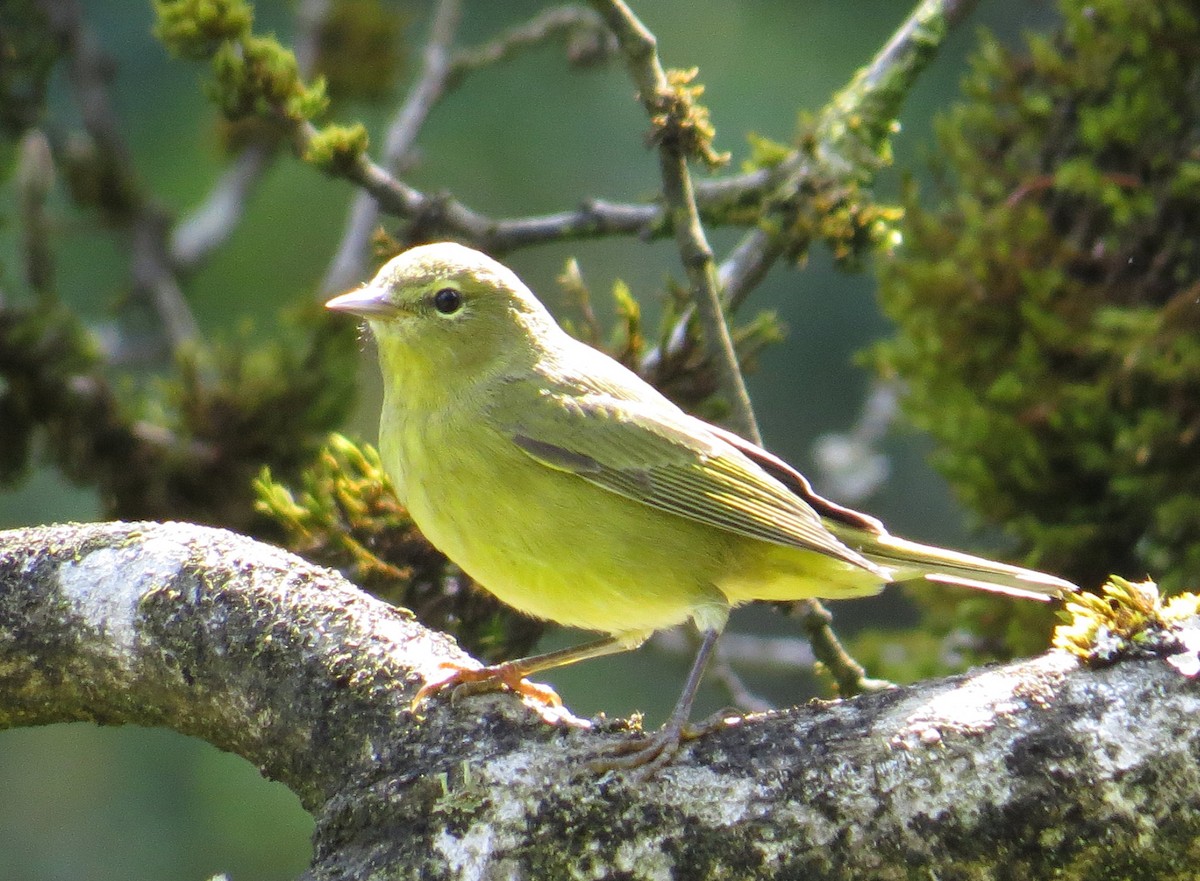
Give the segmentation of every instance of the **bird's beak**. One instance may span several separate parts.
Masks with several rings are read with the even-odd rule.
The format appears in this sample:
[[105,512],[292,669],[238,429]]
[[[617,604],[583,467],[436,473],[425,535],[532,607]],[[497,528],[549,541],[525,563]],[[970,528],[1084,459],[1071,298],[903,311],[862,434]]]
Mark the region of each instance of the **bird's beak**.
[[358,315],[367,318],[377,317],[394,314],[398,311],[386,293],[369,284],[360,288],[340,295],[328,301],[325,305],[327,309]]

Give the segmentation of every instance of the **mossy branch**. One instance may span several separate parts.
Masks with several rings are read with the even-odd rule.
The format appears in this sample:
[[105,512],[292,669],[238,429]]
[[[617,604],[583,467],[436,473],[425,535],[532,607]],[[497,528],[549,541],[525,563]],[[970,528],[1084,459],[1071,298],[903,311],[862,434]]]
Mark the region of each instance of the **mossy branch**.
[[632,861],[692,879],[979,877],[1191,879],[1200,820],[1200,732],[1194,723],[1195,681],[1153,654],[1089,669],[1065,652],[902,689],[756,717],[693,742],[653,779],[634,784],[616,774],[600,779],[579,771],[597,748],[630,736],[625,723],[599,723],[593,731],[549,727],[507,694],[434,701],[416,716],[408,702],[441,660],[467,661],[446,639],[325,571],[278,550],[223,531],[180,524],[89,524],[0,532],[0,728],[73,720],[161,726],[196,736],[242,756],[295,791],[317,822],[309,881],[379,877],[572,877],[581,864],[601,878],[627,874]]

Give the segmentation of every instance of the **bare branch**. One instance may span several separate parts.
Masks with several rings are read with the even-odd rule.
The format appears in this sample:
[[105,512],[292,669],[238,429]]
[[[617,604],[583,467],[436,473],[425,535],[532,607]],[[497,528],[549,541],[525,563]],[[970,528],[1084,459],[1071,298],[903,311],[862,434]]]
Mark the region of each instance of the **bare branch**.
[[508,30],[495,39],[477,47],[456,51],[452,66],[452,76],[457,77],[509,59],[521,52],[559,38],[573,39],[573,43],[568,45],[568,54],[571,61],[589,63],[601,60],[615,53],[617,48],[613,37],[593,11],[581,6],[565,5],[544,10],[525,23]]
[[[420,628],[408,614],[367,597],[336,576],[277,549],[222,531],[182,524],[119,524],[27,528],[0,535],[0,728],[76,720],[164,726],[199,737],[246,758],[295,791],[312,811],[339,790],[346,769],[362,762],[362,739],[373,730],[381,742],[415,724],[406,702],[413,696],[412,680],[435,673],[437,661],[457,654],[446,637]],[[32,635],[19,616],[47,614],[54,622]],[[60,675],[50,678],[39,672],[51,656]]]
[[545,10],[523,25],[513,28],[481,47],[451,51],[461,12],[459,0],[445,0],[436,7],[424,53],[423,68],[389,128],[380,164],[362,176],[389,191],[393,198],[385,200],[368,188],[354,200],[344,234],[320,288],[325,295],[348,288],[364,276],[370,235],[378,223],[381,210],[412,219],[419,228],[432,232],[446,230],[496,255],[541,240],[566,239],[605,233],[606,228],[615,233],[641,232],[657,214],[654,206],[584,205],[579,211],[505,221],[490,220],[445,197],[425,197],[390,177],[408,161],[422,126],[438,102],[467,74],[508,59],[520,51],[561,36],[597,30],[601,44],[607,34],[592,12],[579,7],[567,6]]
[[[879,137],[899,113],[900,107],[918,76],[925,70],[954,26],[962,22],[975,4],[975,0],[922,0],[880,51],[823,109],[817,128],[817,159],[823,175],[862,171],[842,154],[853,145]],[[813,156],[809,151],[796,149],[773,170],[774,191],[767,199],[766,222],[747,233],[719,268],[730,307],[735,309],[789,247],[784,232],[790,228],[797,196],[813,175]]]
[[[674,222],[662,203],[623,203],[600,199],[587,199],[575,210],[518,218],[494,218],[475,211],[450,195],[424,193],[399,180],[394,173],[408,161],[421,127],[437,102],[467,74],[509,58],[517,52],[564,35],[587,34],[593,28],[598,28],[597,42],[611,41],[611,36],[591,10],[568,6],[550,9],[482,46],[457,50],[446,59],[452,36],[447,28],[451,7],[438,7],[442,18],[433,22],[424,68],[390,127],[384,155],[378,164],[363,156],[356,166],[341,172],[365,191],[354,201],[345,232],[321,287],[328,294],[349,287],[364,276],[368,239],[382,212],[409,221],[426,237],[445,236],[464,241],[497,256],[525,247],[551,242],[631,235],[646,239],[672,235]],[[718,219],[730,206],[755,204],[786,172],[769,168],[695,183],[695,198],[703,216]],[[302,151],[315,129],[303,123],[296,133],[298,149]],[[604,45],[601,54],[612,51]]]

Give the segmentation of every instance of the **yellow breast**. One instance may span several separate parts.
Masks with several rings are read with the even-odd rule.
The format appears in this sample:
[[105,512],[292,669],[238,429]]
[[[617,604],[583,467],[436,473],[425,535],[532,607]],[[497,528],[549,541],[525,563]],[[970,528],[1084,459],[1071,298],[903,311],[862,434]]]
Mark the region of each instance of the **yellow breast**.
[[624,498],[533,460],[507,438],[482,425],[454,424],[433,417],[420,424],[409,422],[398,435],[399,442],[384,448],[385,463],[392,474],[403,474],[409,512],[428,539],[500,600],[527,614],[575,627],[620,634],[647,632],[684,622],[704,605],[728,605],[714,584],[730,556],[732,536]]

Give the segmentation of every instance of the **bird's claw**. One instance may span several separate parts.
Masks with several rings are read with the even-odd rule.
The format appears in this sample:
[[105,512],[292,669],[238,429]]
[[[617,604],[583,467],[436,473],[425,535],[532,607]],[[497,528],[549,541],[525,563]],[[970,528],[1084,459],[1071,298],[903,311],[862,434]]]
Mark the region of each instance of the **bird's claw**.
[[441,666],[449,674],[439,679],[430,680],[417,692],[410,706],[415,711],[420,704],[438,693],[449,690],[452,703],[465,696],[493,691],[508,690],[519,696],[524,704],[549,724],[563,724],[580,728],[590,728],[592,723],[571,714],[555,691],[547,685],[533,682],[523,677],[520,669],[508,663],[482,667],[468,667],[445,661]]
[[696,724],[670,721],[657,732],[619,743],[609,748],[599,757],[590,761],[588,765],[593,772],[624,771],[630,772],[633,779],[640,782],[646,780],[672,761],[684,742],[698,738],[718,729],[738,725],[743,717],[722,712]]
[[521,675],[519,670],[507,664],[479,667],[468,667],[446,662],[440,666],[450,672],[443,678],[429,681],[418,691],[412,703],[414,709],[430,697],[448,689],[452,690],[452,700],[468,695],[500,690],[508,690],[517,694],[527,703],[532,702],[551,709],[557,710],[562,708],[563,702],[554,690],[548,686],[532,682]]

